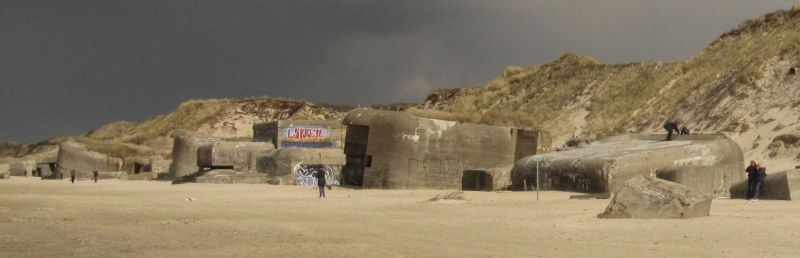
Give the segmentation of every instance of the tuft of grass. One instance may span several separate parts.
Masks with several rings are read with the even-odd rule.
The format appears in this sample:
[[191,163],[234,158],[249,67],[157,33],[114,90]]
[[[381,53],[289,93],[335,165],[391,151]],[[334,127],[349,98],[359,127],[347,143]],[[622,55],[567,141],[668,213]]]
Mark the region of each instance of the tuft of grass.
[[441,194],[439,194],[432,198],[425,201],[426,202],[432,202],[442,200],[462,200],[466,199],[463,196],[463,191],[452,191],[447,193]]

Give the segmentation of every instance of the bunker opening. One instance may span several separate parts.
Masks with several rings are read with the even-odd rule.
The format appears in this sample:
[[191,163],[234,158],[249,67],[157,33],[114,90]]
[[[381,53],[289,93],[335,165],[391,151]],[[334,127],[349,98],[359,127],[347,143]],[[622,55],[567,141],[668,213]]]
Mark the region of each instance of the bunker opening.
[[469,191],[491,191],[493,188],[493,176],[486,171],[478,170],[464,170],[462,177],[462,190]]
[[364,171],[366,167],[371,167],[371,156],[367,154],[367,148],[370,126],[348,125],[346,131],[344,152],[346,156],[346,163],[342,170],[342,174],[343,184],[362,186],[364,178]]

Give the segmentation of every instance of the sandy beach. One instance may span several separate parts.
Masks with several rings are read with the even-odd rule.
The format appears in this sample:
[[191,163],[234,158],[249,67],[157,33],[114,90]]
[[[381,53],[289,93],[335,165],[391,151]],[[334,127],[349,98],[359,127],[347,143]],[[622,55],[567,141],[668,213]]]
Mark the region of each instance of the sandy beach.
[[184,184],[171,186],[170,182],[102,180],[98,183],[82,180],[70,185],[69,180],[41,180],[37,178],[14,177],[0,181],[0,257],[41,257],[64,256],[97,257],[448,257],[790,257],[798,254],[796,239],[800,236],[800,205],[793,201],[767,201],[751,202],[721,198],[713,200],[711,217],[685,220],[597,219],[609,202],[605,199],[569,200],[569,192],[541,192],[539,202],[535,192],[465,192],[462,200],[426,201],[450,190],[366,190],[338,187],[328,190],[328,198],[318,198],[316,186]]

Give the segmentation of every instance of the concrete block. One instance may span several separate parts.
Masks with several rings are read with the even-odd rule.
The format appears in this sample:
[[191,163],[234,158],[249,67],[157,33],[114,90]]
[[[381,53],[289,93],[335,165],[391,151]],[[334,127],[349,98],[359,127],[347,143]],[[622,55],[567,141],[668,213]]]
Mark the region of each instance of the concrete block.
[[0,179],[9,179],[11,175],[10,172],[10,168],[9,164],[0,164]]
[[10,164],[10,176],[29,177],[33,177],[37,167],[36,160],[16,160]]
[[705,194],[686,186],[657,178],[640,176],[626,182],[612,198],[603,215],[604,218],[633,218],[648,219],[652,218],[667,219],[683,219],[709,216],[712,199],[710,195]]
[[197,132],[179,129],[181,130],[175,130],[170,136],[175,139],[173,147],[173,161],[170,166],[169,173],[169,177],[174,179],[200,171],[197,165],[197,158],[198,148],[202,146],[221,141],[221,139]]
[[[553,152],[541,155],[543,159],[539,164],[539,177],[542,190],[554,190],[593,193],[615,192],[621,188],[627,180],[641,176],[658,176],[691,185],[704,193],[723,196],[727,195],[730,185],[743,179],[744,164],[742,150],[734,141],[719,135],[683,135],[672,141],[664,141],[665,135],[623,135],[592,143],[586,147],[557,152]],[[512,183],[512,190],[535,189],[536,175],[536,161],[530,156],[517,161],[511,173]]]
[[[795,169],[773,173],[768,173],[764,180],[759,196],[759,199],[766,200],[791,200],[793,201],[800,200],[800,169]],[[747,194],[748,186],[748,182],[746,179],[736,183],[730,187],[731,198],[740,199],[745,199]]]
[[491,182],[491,190],[507,189],[510,183],[508,172],[512,168],[516,158],[550,151],[550,135],[541,131],[531,131],[505,127],[460,123],[448,121],[415,117],[407,113],[366,109],[355,109],[347,114],[341,122],[347,126],[344,150],[348,164],[343,168],[343,179],[346,184],[359,185],[365,188],[410,189],[471,189],[476,185],[483,190]]
[[264,153],[275,148],[272,144],[267,142],[216,142],[211,144],[205,145],[198,148],[198,154],[197,165],[202,168],[230,168],[236,171],[245,172],[256,172],[256,158],[260,153]]
[[59,172],[64,173],[66,178],[73,169],[80,175],[85,178],[91,178],[91,172],[97,170],[100,172],[111,172],[122,171],[123,162],[122,159],[110,157],[103,154],[88,150],[85,145],[71,141],[66,141],[60,144],[57,159],[57,171],[54,175],[60,177]]

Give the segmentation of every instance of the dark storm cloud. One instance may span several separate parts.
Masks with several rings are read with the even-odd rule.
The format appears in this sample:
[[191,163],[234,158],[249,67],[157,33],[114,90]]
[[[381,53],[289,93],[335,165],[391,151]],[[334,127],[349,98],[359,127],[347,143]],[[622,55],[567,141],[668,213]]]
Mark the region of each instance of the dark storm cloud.
[[789,9],[793,1],[677,1],[352,1],[0,1],[0,99],[2,103],[0,141],[37,141],[62,135],[77,135],[117,120],[142,121],[148,117],[171,112],[181,102],[192,99],[239,98],[262,95],[340,104],[368,104],[421,101],[431,89],[483,85],[496,76],[507,66],[529,66],[549,62],[566,52],[576,52],[611,64],[655,60],[671,62],[685,59],[699,52],[719,35],[742,22],[779,9]]

